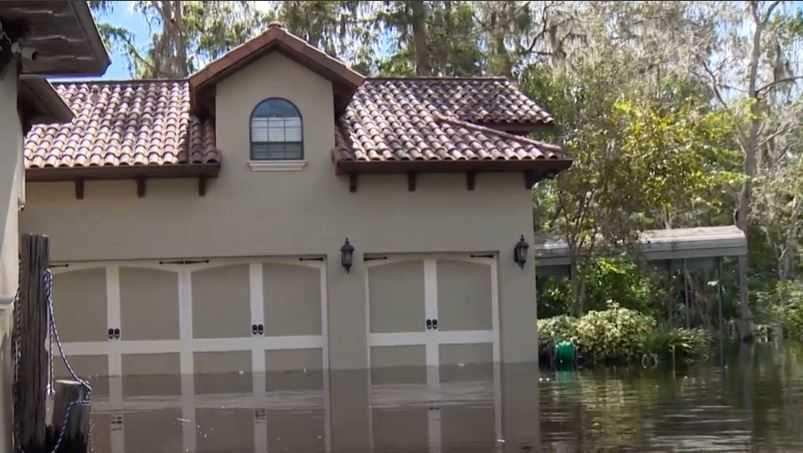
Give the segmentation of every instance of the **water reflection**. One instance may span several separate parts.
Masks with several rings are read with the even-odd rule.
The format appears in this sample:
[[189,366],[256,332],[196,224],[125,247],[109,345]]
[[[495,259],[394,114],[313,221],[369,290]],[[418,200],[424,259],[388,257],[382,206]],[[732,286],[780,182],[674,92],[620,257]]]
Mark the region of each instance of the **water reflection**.
[[312,371],[271,375],[144,376],[98,381],[93,410],[92,436],[93,452],[138,453],[183,452],[207,453],[322,452],[412,452],[635,451],[803,451],[800,417],[803,412],[803,350],[798,346],[759,345],[729,352],[723,359],[685,370],[612,369],[574,372],[539,372],[535,366],[514,365],[476,369],[391,369],[324,373]]

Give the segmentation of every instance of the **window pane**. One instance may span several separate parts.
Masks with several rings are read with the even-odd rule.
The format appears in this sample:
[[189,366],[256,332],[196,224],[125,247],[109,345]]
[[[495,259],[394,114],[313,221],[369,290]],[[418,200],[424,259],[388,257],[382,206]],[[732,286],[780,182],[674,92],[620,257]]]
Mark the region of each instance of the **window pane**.
[[251,158],[254,160],[299,160],[303,158],[302,147],[301,143],[254,143],[252,146],[252,154]]
[[294,105],[287,101],[282,99],[269,99],[264,101],[257,106],[254,112],[254,116],[267,117],[300,117],[300,114]]
[[287,141],[285,138],[285,131],[283,127],[272,127],[268,129],[268,139],[265,141],[274,142],[283,142]]
[[301,133],[301,129],[298,127],[294,127],[290,128],[288,127],[285,131],[285,135],[286,141],[291,142],[301,142],[302,140]]
[[258,160],[296,160],[303,159],[303,133],[302,120],[298,110],[291,102],[281,99],[270,99],[260,103],[255,109],[251,122],[251,159]]

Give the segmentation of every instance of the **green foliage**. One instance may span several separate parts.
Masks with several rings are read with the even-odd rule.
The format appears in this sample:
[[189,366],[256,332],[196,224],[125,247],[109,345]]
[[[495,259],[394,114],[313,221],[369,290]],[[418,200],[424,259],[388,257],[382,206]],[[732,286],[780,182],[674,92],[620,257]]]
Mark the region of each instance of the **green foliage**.
[[641,272],[636,263],[624,257],[603,257],[587,262],[581,269],[581,276],[586,282],[585,302],[582,306],[590,310],[602,310],[613,303],[624,308],[634,310],[643,313],[650,313],[652,309],[652,296],[653,288],[647,275]]
[[589,310],[604,310],[614,303],[621,307],[638,311],[647,314],[655,314],[666,290],[660,286],[649,271],[641,269],[633,260],[626,256],[594,257],[583,263],[576,278],[584,281],[584,290],[582,296],[576,296],[575,288],[568,279],[546,278],[539,282],[539,318],[545,318],[570,313],[582,313]]
[[591,311],[579,319],[577,326],[577,333],[576,342],[582,351],[594,362],[633,362],[640,359],[643,352],[643,339],[656,325],[655,319],[633,310],[618,307],[614,304],[610,309],[602,311]]
[[756,291],[756,304],[758,313],[762,315],[762,320],[768,323],[778,323],[783,327],[785,334],[791,338],[803,340],[803,282],[786,280],[787,281],[777,281],[766,290],[762,291]]
[[552,346],[562,340],[568,340],[574,343],[590,363],[622,363],[627,364],[640,363],[644,354],[654,353],[665,360],[670,359],[674,350],[677,360],[688,361],[706,359],[709,355],[711,343],[711,336],[702,329],[671,328],[664,326],[658,327],[653,317],[613,304],[607,310],[591,311],[580,318],[561,316],[539,320],[537,324],[539,335],[539,348],[543,350]]
[[540,320],[537,323],[540,348],[548,347],[557,343],[562,340],[567,340],[574,341],[577,337],[577,318],[565,315],[562,315]]
[[642,340],[642,345],[644,353],[653,353],[658,355],[665,360],[670,359],[673,352],[674,352],[676,360],[681,360],[688,361],[706,359],[710,356],[711,345],[712,341],[711,335],[702,329],[673,328],[666,326],[661,326],[656,329],[647,333]]

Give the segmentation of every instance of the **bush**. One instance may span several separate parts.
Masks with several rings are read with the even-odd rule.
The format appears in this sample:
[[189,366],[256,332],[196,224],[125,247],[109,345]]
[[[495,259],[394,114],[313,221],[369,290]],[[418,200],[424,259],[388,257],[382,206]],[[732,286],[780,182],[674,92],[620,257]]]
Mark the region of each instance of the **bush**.
[[653,318],[630,309],[620,307],[614,304],[610,309],[602,311],[591,311],[578,320],[576,342],[581,351],[592,361],[599,362],[629,362],[641,358],[643,338],[648,333],[655,328],[656,323]]
[[766,312],[765,317],[767,322],[781,324],[786,335],[791,338],[803,340],[803,282],[797,281],[778,281],[766,290],[756,292],[756,304],[761,310]]
[[601,311],[591,311],[582,317],[558,316],[538,321],[539,337],[539,350],[543,351],[561,340],[571,340],[590,363],[640,363],[644,353],[654,353],[666,359],[670,358],[674,346],[677,359],[688,361],[707,358],[710,350],[711,337],[703,330],[662,327],[657,328],[655,319],[642,313],[613,304],[609,309]]
[[597,258],[589,262],[581,269],[581,277],[586,283],[584,307],[588,310],[605,310],[612,301],[622,307],[638,311],[642,313],[650,313],[652,309],[650,303],[653,286],[649,276],[642,272],[634,261],[625,257]]
[[539,339],[539,345],[541,349],[551,346],[564,339],[573,341],[577,338],[576,331],[577,318],[565,315],[561,315],[546,319],[538,320],[537,324]]
[[[583,313],[592,310],[604,311],[611,304],[649,314],[654,314],[655,308],[662,305],[653,301],[662,299],[660,286],[654,282],[651,274],[639,268],[634,261],[626,257],[603,257],[591,259],[581,266],[577,278],[584,282]],[[552,277],[539,280],[538,289],[539,318],[547,318],[564,314],[580,312],[571,279]]]
[[654,353],[666,360],[671,360],[671,355],[674,348],[676,360],[691,361],[709,358],[712,338],[705,330],[700,329],[673,328],[666,326],[662,326],[646,334],[643,339],[643,351],[646,353]]

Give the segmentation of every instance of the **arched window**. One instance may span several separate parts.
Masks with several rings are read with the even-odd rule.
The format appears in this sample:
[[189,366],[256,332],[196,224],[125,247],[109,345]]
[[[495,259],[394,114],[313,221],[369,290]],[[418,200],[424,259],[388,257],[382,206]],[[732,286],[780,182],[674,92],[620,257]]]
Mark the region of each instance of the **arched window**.
[[255,108],[251,116],[250,133],[250,141],[251,145],[250,156],[251,160],[303,160],[303,126],[300,112],[294,104],[285,99],[277,98],[270,98],[260,102]]

